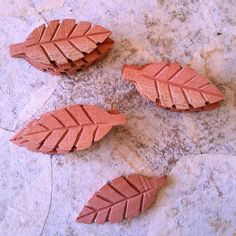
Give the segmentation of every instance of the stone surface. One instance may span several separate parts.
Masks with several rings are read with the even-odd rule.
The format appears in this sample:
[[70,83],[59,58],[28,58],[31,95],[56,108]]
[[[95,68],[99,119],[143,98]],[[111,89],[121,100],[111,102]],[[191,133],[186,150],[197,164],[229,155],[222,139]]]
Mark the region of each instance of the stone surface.
[[168,179],[169,187],[164,190],[158,202],[152,212],[155,212],[151,224],[148,236],[165,235],[170,235],[174,232],[175,235],[220,235],[230,236],[236,234],[236,225],[235,218],[236,212],[235,197],[236,175],[236,160],[235,156],[224,155],[218,154],[210,155],[206,155],[189,156],[180,160],[170,173]]
[[13,130],[26,120],[27,120],[36,112],[39,107],[43,106],[46,101],[53,92],[60,82],[60,78],[45,74],[31,66],[27,62],[20,59],[11,59],[9,52],[9,45],[14,42],[19,42],[23,40],[28,33],[28,29],[33,25],[38,25],[44,23],[44,20],[39,16],[35,15],[22,18],[14,17],[7,17],[0,14],[0,28],[1,32],[0,39],[1,43],[0,54],[0,68],[1,80],[0,91],[2,95],[0,106],[1,111],[5,111],[0,113],[0,127],[9,130]]
[[[76,216],[93,192],[108,181],[122,175],[126,175],[134,172],[150,176],[168,174],[184,156],[207,153],[212,155],[218,153],[236,155],[236,81],[236,56],[235,52],[236,40],[236,5],[234,1],[226,0],[223,5],[221,0],[198,1],[182,0],[125,1],[85,0],[48,1],[42,6],[43,1],[22,0],[4,2],[0,7],[0,66],[1,82],[0,86],[1,98],[0,104],[1,154],[1,178],[0,199],[1,203],[0,218],[0,235],[87,235],[127,235],[146,235],[151,223],[157,225],[156,219],[157,209],[150,209],[132,221],[126,221],[116,225],[80,225],[75,222]],[[38,71],[23,60],[10,58],[8,46],[13,43],[20,42],[36,27],[53,19],[73,18],[77,21],[85,20],[102,25],[113,32],[112,37],[115,41],[114,47],[106,58],[86,71],[70,76],[54,76]],[[14,134],[7,131],[17,131],[25,121],[46,111],[74,103],[91,104],[110,109],[112,105],[128,115],[128,121],[125,126],[116,128],[106,137],[87,151],[52,157],[52,166],[50,170],[50,157],[26,151],[10,144],[9,139]],[[209,112],[193,113],[175,113],[157,108],[140,96],[133,85],[121,80],[121,68],[123,64],[143,64],[168,59],[172,62],[177,61],[184,65],[188,64],[198,72],[206,76],[223,92],[225,99],[220,108]],[[230,187],[229,175],[223,162],[221,170],[225,185]],[[233,222],[225,232],[233,233],[234,227]],[[221,209],[231,217],[233,209]],[[16,211],[15,201],[24,210]],[[210,171],[218,163],[212,160]],[[203,214],[206,219],[211,217],[206,210]],[[37,192],[41,190],[45,191],[39,199]],[[162,198],[158,198],[156,203],[161,205]],[[38,190],[36,185],[43,180]],[[219,207],[215,212],[221,214]],[[204,230],[209,233],[208,225]],[[193,168],[199,169],[198,163]],[[49,191],[52,183],[52,192]],[[11,205],[15,208],[10,210]],[[164,192],[169,188],[164,188]],[[186,225],[190,222],[186,220]]]
[[6,5],[6,2],[2,1],[0,3],[0,13],[1,15],[10,16],[25,16],[34,14],[38,14],[41,12],[47,11],[58,7],[62,7],[65,1],[66,0],[49,0],[51,1],[45,0],[39,0],[41,1],[35,0],[16,0],[12,1],[9,1]]
[[44,223],[47,218],[51,200],[51,183],[52,179],[51,170],[51,163],[50,159],[41,154],[32,154],[31,152],[24,150],[20,150],[14,145],[8,143],[12,133],[0,130],[0,137],[1,154],[0,163],[0,184],[1,188],[0,201],[0,235],[31,235],[38,234],[43,230]]

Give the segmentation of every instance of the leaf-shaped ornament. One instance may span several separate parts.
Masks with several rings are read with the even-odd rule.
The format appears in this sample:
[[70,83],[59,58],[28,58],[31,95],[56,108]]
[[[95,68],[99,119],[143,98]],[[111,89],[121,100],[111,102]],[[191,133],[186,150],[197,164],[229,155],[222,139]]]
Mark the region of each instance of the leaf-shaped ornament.
[[128,65],[124,65],[122,78],[135,84],[137,89],[142,96],[153,102],[158,106],[176,111],[197,111],[213,109],[219,107],[221,99],[223,101],[223,94],[205,77],[200,75],[193,69],[187,66],[183,67],[177,63],[170,64],[167,62],[156,62],[158,63],[149,64],[142,66]]
[[101,109],[95,106],[89,105],[72,105],[70,106],[47,113],[42,114],[39,119],[36,119],[27,124],[26,127],[15,134],[11,141],[17,145],[26,147],[28,150],[50,154],[62,154],[74,151],[87,149],[91,146],[93,142],[97,142],[101,139],[110,131],[113,126],[125,124],[126,123],[126,119],[124,115],[115,110],[107,111]]
[[156,195],[162,187],[166,185],[167,180],[167,176],[157,177],[152,177],[152,178],[136,174],[133,174],[126,177],[119,177],[115,179],[110,183],[108,183],[101,188],[91,197],[87,203],[83,208],[76,219],[78,223],[84,223],[89,224],[95,222],[98,224],[102,224],[107,221],[111,223],[118,223],[125,219],[132,219],[151,206],[155,199]]
[[57,20],[53,20],[48,23],[48,25],[43,24],[32,31],[26,40],[22,43],[10,45],[10,54],[14,57],[24,57],[30,64],[43,71],[48,71],[54,74],[66,73],[70,74],[85,68],[104,57],[115,42],[109,38],[111,31],[99,25],[92,26],[90,22],[83,21],[76,23],[74,19],[65,19],[60,22]]

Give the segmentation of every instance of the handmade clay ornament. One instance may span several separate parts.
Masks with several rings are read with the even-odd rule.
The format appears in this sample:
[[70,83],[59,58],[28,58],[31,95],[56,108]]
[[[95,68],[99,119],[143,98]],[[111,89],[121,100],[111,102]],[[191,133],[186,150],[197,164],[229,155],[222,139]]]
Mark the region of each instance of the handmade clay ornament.
[[109,221],[111,223],[118,223],[125,219],[131,219],[135,217],[139,214],[144,211],[151,206],[155,199],[156,195],[162,187],[166,185],[167,180],[167,176],[149,178],[141,175],[133,174],[126,177],[120,177],[113,180],[112,182],[105,185],[96,192],[90,199],[81,211],[76,219],[78,223],[82,223],[89,224],[95,222],[98,224],[102,224],[106,221]]
[[58,74],[63,73],[70,74],[85,68],[105,57],[114,43],[115,42],[108,37],[111,35],[111,31],[98,25],[91,26],[91,23],[84,21],[77,23],[72,19],[66,19],[61,22],[58,20],[49,21],[48,25],[42,25],[33,30],[26,40],[22,43],[10,45],[10,53],[12,57],[23,57],[32,65],[38,69],[51,72],[53,74]]
[[41,117],[30,122],[11,139],[12,142],[19,146],[23,146],[32,151],[45,153],[48,154],[62,154],[74,151],[87,149],[91,146],[93,142],[97,142],[101,139],[110,131],[113,126],[125,124],[126,120],[125,116],[116,110],[105,111],[95,106],[89,105],[73,105],[47,113],[42,114]]
[[156,62],[158,63],[148,64],[143,66],[127,65],[123,65],[123,79],[134,83],[137,89],[142,96],[159,106],[165,108],[175,111],[197,111],[213,109],[219,107],[221,99],[223,101],[223,95],[207,78],[196,73],[196,71],[187,66],[183,67],[177,63],[171,64],[167,62]]

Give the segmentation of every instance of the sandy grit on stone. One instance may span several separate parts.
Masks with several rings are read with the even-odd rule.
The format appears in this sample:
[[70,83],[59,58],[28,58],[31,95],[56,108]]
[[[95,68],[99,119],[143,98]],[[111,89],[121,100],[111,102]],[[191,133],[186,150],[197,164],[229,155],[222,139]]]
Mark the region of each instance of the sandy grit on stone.
[[160,193],[161,203],[157,202],[153,208],[153,214],[149,229],[145,235],[149,236],[185,235],[230,236],[235,236],[236,230],[236,225],[235,216],[236,210],[235,197],[236,175],[236,156],[217,154],[205,154],[199,155],[186,156],[181,159],[168,175],[168,188]]

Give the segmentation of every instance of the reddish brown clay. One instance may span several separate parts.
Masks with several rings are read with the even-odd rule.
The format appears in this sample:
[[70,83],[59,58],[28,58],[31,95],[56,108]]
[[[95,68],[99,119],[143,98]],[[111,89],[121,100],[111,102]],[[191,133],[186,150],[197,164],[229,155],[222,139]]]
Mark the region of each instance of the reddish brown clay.
[[105,185],[101,188],[92,196],[84,207],[81,211],[76,219],[78,223],[82,223],[89,224],[95,222],[98,224],[102,224],[106,221],[109,221],[111,223],[118,223],[125,219],[131,219],[135,217],[139,214],[144,211],[151,206],[155,199],[156,195],[162,187],[166,185],[167,180],[167,176],[149,178],[138,174],[134,174],[126,177],[120,177],[113,180],[112,182]]
[[91,23],[83,21],[76,24],[75,20],[71,19],[66,19],[61,22],[57,20],[50,21],[46,27],[46,25],[42,25],[33,30],[26,40],[22,43],[10,45],[10,54],[14,57],[23,57],[32,65],[38,69],[50,72],[53,74],[58,74],[62,73],[71,74],[83,69],[100,60],[106,55],[114,43],[114,41],[109,38],[112,32],[98,25],[91,26]]
[[125,124],[126,120],[125,116],[117,111],[118,110],[105,111],[95,106],[89,105],[72,105],[70,106],[47,113],[42,114],[41,117],[30,122],[11,139],[12,142],[19,146],[23,146],[32,151],[45,153],[48,154],[62,154],[74,151],[87,149],[91,146],[93,142],[97,142],[101,139],[110,131],[113,126]]
[[134,83],[137,89],[142,96],[159,106],[165,108],[175,111],[193,111],[210,110],[219,107],[221,99],[223,101],[223,95],[207,78],[197,74],[195,70],[187,66],[182,67],[177,63],[171,64],[167,62],[156,62],[158,63],[148,64],[143,66],[129,65],[123,65],[123,79]]

